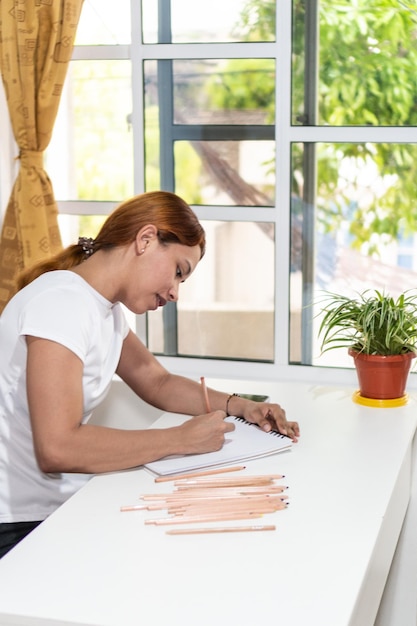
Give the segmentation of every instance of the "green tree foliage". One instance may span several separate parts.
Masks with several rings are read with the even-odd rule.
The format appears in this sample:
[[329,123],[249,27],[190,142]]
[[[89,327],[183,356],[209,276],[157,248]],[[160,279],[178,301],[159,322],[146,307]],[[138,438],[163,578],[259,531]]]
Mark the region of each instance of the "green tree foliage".
[[359,0],[334,3],[327,0],[320,0],[320,117],[322,122],[332,125],[357,125],[368,124],[378,126],[417,125],[417,79],[415,70],[417,61],[417,8],[415,3],[392,0]]
[[276,3],[275,0],[249,0],[242,10],[239,22],[236,26],[234,34],[239,39],[246,41],[260,42],[265,41],[273,41],[275,38],[275,28],[276,20],[275,7]]
[[[318,124],[334,126],[417,126],[417,7],[414,1],[398,0],[321,0],[318,4],[319,40],[318,75]],[[346,143],[319,145],[317,152],[318,190],[321,223],[326,230],[338,227],[341,220],[346,219],[345,210],[350,198],[340,189],[341,163],[351,158],[352,168],[359,172],[366,167],[378,175],[384,191],[371,197],[366,207],[359,206],[348,216],[353,244],[358,247],[371,241],[373,233],[395,239],[400,232],[413,232],[417,230],[417,207],[415,181],[417,177],[417,150],[414,144],[384,143]],[[261,87],[241,77],[237,87],[237,74],[224,74],[223,89],[213,91],[213,103],[219,107],[237,108],[260,107],[273,115],[274,88],[268,80]],[[304,116],[304,97],[305,51],[304,20],[308,0],[293,0],[293,123],[306,123]],[[235,31],[248,41],[269,41],[275,25],[276,2],[272,0],[248,0]],[[294,176],[292,189],[300,191],[303,179],[302,164],[302,146],[295,146],[293,154]],[[230,61],[227,69],[234,70],[235,61]],[[354,188],[358,181],[352,180],[349,188]],[[367,246],[370,253],[376,250],[371,246]]]
[[[319,123],[328,125],[417,126],[417,8],[415,2],[392,0],[345,0],[334,3],[329,0],[320,0],[319,103]],[[350,229],[357,246],[370,241],[373,233],[395,238],[401,229],[407,232],[415,231],[417,224],[417,206],[415,189],[417,152],[414,144],[358,144],[352,143],[334,147],[342,156],[354,158],[358,169],[370,162],[374,163],[381,179],[390,180],[383,195],[374,198],[365,211],[359,207],[352,216]]]
[[275,107],[273,95],[275,87],[275,62],[271,59],[233,59],[222,64],[216,74],[207,82],[206,87],[210,95],[210,105],[212,109],[231,110],[256,110],[264,112],[269,123],[274,123],[274,113]]

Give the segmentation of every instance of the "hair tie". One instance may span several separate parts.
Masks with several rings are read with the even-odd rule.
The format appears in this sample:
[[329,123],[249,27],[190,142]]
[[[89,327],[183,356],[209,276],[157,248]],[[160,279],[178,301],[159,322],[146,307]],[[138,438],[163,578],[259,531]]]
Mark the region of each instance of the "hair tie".
[[81,246],[83,251],[87,257],[91,256],[94,252],[94,248],[95,242],[93,238],[81,237],[79,237],[78,244],[80,246]]

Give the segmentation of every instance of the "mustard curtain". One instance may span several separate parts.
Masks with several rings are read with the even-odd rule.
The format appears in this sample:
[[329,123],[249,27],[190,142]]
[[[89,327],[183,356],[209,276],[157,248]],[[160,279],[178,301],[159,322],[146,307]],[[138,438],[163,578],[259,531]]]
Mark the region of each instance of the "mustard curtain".
[[58,252],[62,247],[57,218],[58,212],[51,183],[43,165],[43,152],[49,144],[72,51],[83,0],[0,0],[0,67],[14,135],[19,149],[19,170],[4,217],[0,240],[0,313],[15,291],[14,281],[19,271]]

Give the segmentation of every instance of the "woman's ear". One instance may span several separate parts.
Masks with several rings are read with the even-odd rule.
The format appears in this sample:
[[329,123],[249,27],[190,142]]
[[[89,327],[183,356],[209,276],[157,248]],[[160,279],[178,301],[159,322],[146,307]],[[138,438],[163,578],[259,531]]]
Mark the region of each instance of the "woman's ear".
[[150,224],[140,229],[137,234],[136,239],[136,251],[139,255],[143,254],[152,241],[157,241],[157,229],[154,225]]

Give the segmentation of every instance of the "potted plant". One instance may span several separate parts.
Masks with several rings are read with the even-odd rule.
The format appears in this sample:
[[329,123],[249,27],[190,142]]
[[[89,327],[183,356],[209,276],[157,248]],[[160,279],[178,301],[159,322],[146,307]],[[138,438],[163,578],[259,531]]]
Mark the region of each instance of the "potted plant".
[[406,399],[405,389],[412,359],[417,355],[417,292],[406,291],[395,299],[386,293],[375,290],[365,290],[355,298],[333,293],[326,293],[321,311],[323,315],[319,329],[319,335],[322,339],[321,347],[322,353],[335,348],[346,347],[354,360],[359,384],[359,391],[355,399],[359,401],[370,398],[382,402],[397,399]]

